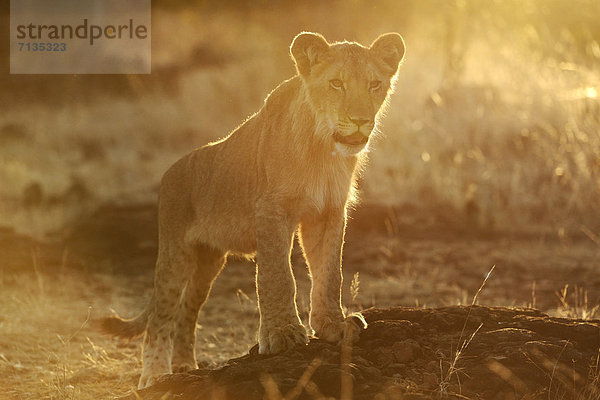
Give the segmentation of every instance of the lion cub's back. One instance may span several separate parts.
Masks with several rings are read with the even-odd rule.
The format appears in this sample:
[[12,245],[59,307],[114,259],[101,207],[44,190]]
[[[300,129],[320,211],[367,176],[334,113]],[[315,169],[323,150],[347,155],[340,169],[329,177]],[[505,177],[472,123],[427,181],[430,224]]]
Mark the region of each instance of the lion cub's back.
[[256,193],[254,160],[251,153],[246,148],[242,132],[236,132],[224,140],[207,145],[193,151],[178,161],[166,172],[161,185],[160,208],[159,217],[160,223],[171,224],[176,221],[181,224],[185,241],[199,242],[227,251],[251,255],[255,251],[254,222],[253,216]]

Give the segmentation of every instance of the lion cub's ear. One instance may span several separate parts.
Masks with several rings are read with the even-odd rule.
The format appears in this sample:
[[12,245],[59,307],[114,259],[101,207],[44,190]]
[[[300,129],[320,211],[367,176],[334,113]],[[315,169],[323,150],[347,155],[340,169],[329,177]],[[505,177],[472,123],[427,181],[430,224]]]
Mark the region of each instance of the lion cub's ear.
[[384,61],[385,64],[389,66],[393,70],[393,74],[395,74],[401,61],[404,57],[405,49],[404,41],[400,34],[396,33],[387,33],[378,37],[370,46],[370,50]]
[[298,72],[305,77],[310,75],[311,70],[314,65],[318,63],[325,52],[329,49],[329,45],[323,36],[317,33],[306,32],[302,32],[295,37],[290,47],[290,53],[295,62]]

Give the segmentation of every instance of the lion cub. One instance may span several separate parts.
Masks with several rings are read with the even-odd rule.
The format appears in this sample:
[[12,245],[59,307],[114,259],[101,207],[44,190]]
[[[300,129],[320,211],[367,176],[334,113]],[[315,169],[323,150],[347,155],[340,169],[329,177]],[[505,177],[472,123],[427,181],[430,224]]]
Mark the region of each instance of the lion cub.
[[102,320],[104,330],[118,336],[131,337],[144,333],[143,368],[138,388],[148,387],[164,374],[197,368],[195,356],[196,323],[199,310],[207,298],[213,282],[223,267],[229,253],[255,257],[257,267],[256,280],[260,315],[259,352],[263,354],[277,353],[308,342],[307,331],[297,312],[295,283],[290,264],[290,256],[294,235],[298,236],[312,279],[310,325],[319,338],[332,342],[339,342],[345,333],[355,338],[365,323],[361,316],[345,316],[341,304],[341,259],[348,203],[352,201],[355,179],[380,116],[390,94],[405,50],[403,39],[396,33],[383,34],[368,47],[353,42],[329,43],[319,34],[304,32],[295,37],[290,48],[298,73],[271,92],[262,108],[224,139],[198,148],[178,161],[163,175],[159,196],[159,245],[153,296],[145,311],[136,318],[127,321],[114,316]]

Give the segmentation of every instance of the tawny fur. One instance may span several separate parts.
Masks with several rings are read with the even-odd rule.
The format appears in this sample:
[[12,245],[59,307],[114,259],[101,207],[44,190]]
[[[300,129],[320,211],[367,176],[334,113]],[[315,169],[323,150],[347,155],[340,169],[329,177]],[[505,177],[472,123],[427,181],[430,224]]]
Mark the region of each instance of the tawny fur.
[[259,352],[269,354],[283,351],[293,346],[307,343],[307,332],[298,315],[296,304],[296,287],[290,264],[290,255],[294,234],[298,235],[312,278],[310,326],[318,337],[331,342],[339,341],[345,333],[356,337],[361,327],[359,316],[346,317],[341,306],[341,258],[346,222],[346,208],[352,201],[356,177],[365,159],[370,135],[378,129],[379,118],[392,90],[397,71],[404,54],[404,43],[399,34],[383,34],[369,48],[350,42],[330,44],[319,34],[301,33],[294,40],[290,49],[298,71],[297,75],[279,85],[267,98],[261,110],[249,118],[226,138],[197,149],[175,163],[163,176],[159,198],[159,247],[153,299],[139,318],[127,321],[114,317],[104,320],[104,329],[120,336],[131,336],[145,330],[142,373],[139,388],[151,385],[163,374],[195,368],[195,328],[198,311],[208,296],[212,283],[223,267],[228,253],[255,258],[257,266],[256,281],[260,315]]
[[130,319],[124,319],[116,315],[114,315],[101,319],[99,327],[101,331],[116,337],[127,339],[135,338],[144,334],[146,328],[149,310],[145,310],[145,312],[134,318]]

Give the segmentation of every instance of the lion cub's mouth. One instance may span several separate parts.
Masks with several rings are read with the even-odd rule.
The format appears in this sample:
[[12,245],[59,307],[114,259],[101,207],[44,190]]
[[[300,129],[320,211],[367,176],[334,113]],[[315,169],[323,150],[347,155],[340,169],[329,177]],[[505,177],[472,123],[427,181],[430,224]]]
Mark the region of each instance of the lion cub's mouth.
[[358,131],[350,135],[346,136],[341,135],[338,131],[334,133],[334,140],[339,143],[355,146],[359,145],[363,145],[367,143],[368,138]]

